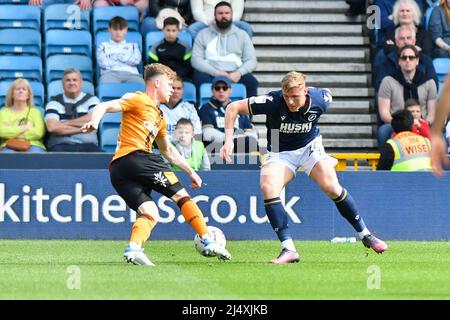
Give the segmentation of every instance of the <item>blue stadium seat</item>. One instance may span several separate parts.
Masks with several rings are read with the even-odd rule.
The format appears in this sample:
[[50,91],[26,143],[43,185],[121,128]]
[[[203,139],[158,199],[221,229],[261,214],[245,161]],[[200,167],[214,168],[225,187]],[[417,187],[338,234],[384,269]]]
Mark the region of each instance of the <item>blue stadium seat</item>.
[[[44,106],[44,87],[41,82],[31,81],[29,82],[33,92],[34,102],[35,106],[41,108],[45,107]],[[6,101],[6,96],[9,89],[12,84],[12,81],[1,81],[0,84],[0,108],[3,107]]]
[[184,84],[183,99],[189,102],[190,102],[196,106],[197,106],[197,99],[196,88],[194,84],[190,82],[184,81],[183,84]]
[[433,60],[433,65],[435,69],[439,82],[444,82],[446,76],[450,71],[450,58],[436,58],[434,59]]
[[41,37],[40,33],[36,30],[30,29],[19,29],[15,28],[13,29],[10,28],[6,29],[0,29],[0,54],[17,54],[32,55],[41,56]]
[[[232,83],[232,91],[230,95],[230,99],[233,101],[239,100],[243,99],[247,97],[246,89],[245,85],[244,85],[240,83]],[[212,96],[211,88],[212,84],[210,83],[203,83],[200,87],[200,106],[208,102]]]
[[122,117],[121,111],[116,113],[105,113],[100,122],[99,127],[99,143],[102,150],[106,152],[114,152],[116,148],[118,134],[119,134]]
[[46,58],[52,55],[57,54],[68,54],[83,55],[92,58],[92,39],[91,35],[89,31],[67,30],[48,30],[45,35],[45,56]]
[[[149,56],[150,48],[155,44],[163,39],[164,39],[164,35],[162,31],[151,31],[146,34],[145,39],[145,61],[148,62],[149,60]],[[193,40],[191,34],[187,31],[183,31],[179,33],[178,38],[182,41],[188,44],[192,49]]]
[[46,83],[50,83],[52,81],[62,79],[64,70],[71,68],[77,69],[81,72],[82,76],[85,81],[93,82],[93,74],[92,61],[89,57],[77,55],[53,55],[48,58],[46,62]]
[[116,99],[122,97],[126,93],[138,91],[145,91],[145,87],[144,84],[138,83],[100,83],[97,87],[96,91],[97,95],[101,102]]
[[39,7],[34,6],[30,6],[2,5],[0,12],[0,28],[29,28],[34,29],[39,31],[41,23],[41,12]]
[[81,10],[79,6],[76,6],[72,4],[54,4],[45,8],[44,15],[44,32],[46,32],[50,29],[68,29],[81,30],[90,31],[90,11],[86,10]]
[[25,78],[31,80],[42,81],[42,61],[40,57],[32,56],[15,56],[5,55],[0,58],[0,80],[14,79],[17,78]]
[[[56,81],[51,81],[47,86],[47,102],[49,102],[54,97],[59,94],[63,93],[62,81],[60,80],[54,80]],[[87,81],[83,81],[82,86],[82,92],[88,93],[92,95],[95,95],[95,91],[94,86],[91,82]]]
[[139,11],[136,7],[132,6],[116,6],[112,7],[95,7],[93,10],[93,15],[92,19],[93,27],[93,32],[94,36],[99,30],[108,29],[109,21],[112,18],[116,16],[120,16],[126,19],[128,23],[128,31],[135,31],[139,32]]

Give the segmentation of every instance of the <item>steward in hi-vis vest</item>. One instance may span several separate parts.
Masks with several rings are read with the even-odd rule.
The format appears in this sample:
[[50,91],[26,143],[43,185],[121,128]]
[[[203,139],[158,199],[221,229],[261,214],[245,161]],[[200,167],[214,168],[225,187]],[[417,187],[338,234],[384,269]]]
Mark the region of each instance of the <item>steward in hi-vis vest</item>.
[[407,109],[398,111],[393,114],[391,124],[393,129],[396,134],[392,139],[387,140],[386,144],[380,147],[380,160],[376,170],[407,171],[427,171],[431,170],[431,164],[430,153],[431,147],[430,140],[411,131],[414,120],[412,115]]

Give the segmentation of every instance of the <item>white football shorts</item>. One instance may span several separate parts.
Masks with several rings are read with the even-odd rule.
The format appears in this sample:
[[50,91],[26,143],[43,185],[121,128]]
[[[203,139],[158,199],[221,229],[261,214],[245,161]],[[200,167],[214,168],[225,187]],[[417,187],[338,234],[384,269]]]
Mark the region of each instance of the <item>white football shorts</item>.
[[276,162],[284,164],[293,172],[295,176],[299,168],[302,168],[306,173],[309,176],[315,164],[320,161],[323,160],[327,161],[331,167],[337,166],[338,160],[327,154],[322,144],[322,137],[318,136],[305,146],[296,150],[277,152],[268,152],[263,165],[264,166],[269,163]]

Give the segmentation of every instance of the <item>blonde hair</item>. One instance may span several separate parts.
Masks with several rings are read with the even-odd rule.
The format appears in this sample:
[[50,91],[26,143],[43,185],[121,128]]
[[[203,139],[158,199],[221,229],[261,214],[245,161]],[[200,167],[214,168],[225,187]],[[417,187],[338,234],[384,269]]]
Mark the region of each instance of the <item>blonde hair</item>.
[[420,8],[415,0],[397,0],[394,5],[393,7],[392,18],[393,21],[395,26],[399,25],[398,14],[399,16],[400,9],[400,5],[403,4],[409,4],[411,7],[413,15],[413,20],[416,26],[419,26],[421,22],[421,16],[422,14]]
[[284,76],[281,82],[282,87],[283,91],[287,91],[294,87],[298,87],[302,88],[305,87],[306,83],[305,81],[306,79],[305,75],[302,73],[294,71],[291,71]]
[[145,66],[144,75],[144,80],[146,81],[155,77],[155,76],[162,75],[166,75],[169,80],[174,81],[176,80],[177,74],[169,67],[165,65],[158,63],[153,63]]
[[28,80],[22,78],[18,78],[12,83],[7,92],[5,105],[6,107],[10,107],[14,105],[14,96],[13,91],[16,86],[21,84],[25,84],[27,88],[29,96],[27,100],[27,106],[32,107],[34,107],[34,103],[33,92]]

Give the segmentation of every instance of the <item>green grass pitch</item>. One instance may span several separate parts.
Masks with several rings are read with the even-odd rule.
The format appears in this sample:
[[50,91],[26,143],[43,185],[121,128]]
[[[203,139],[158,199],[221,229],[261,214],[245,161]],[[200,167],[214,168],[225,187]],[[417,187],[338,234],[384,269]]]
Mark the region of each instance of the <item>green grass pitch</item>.
[[193,247],[193,241],[152,241],[146,245],[146,252],[157,267],[133,266],[122,261],[122,253],[127,241],[13,240],[0,240],[0,299],[176,299],[203,300],[216,299],[223,300],[246,299],[267,300],[288,299],[450,299],[450,242],[424,242],[388,241],[389,251],[381,255],[366,250],[360,242],[338,244],[322,241],[300,241],[296,243],[302,260],[299,264],[281,265],[272,265],[267,262],[279,253],[278,241],[229,241],[227,246],[234,258],[228,262],[221,262],[214,258],[206,258],[199,255]]

